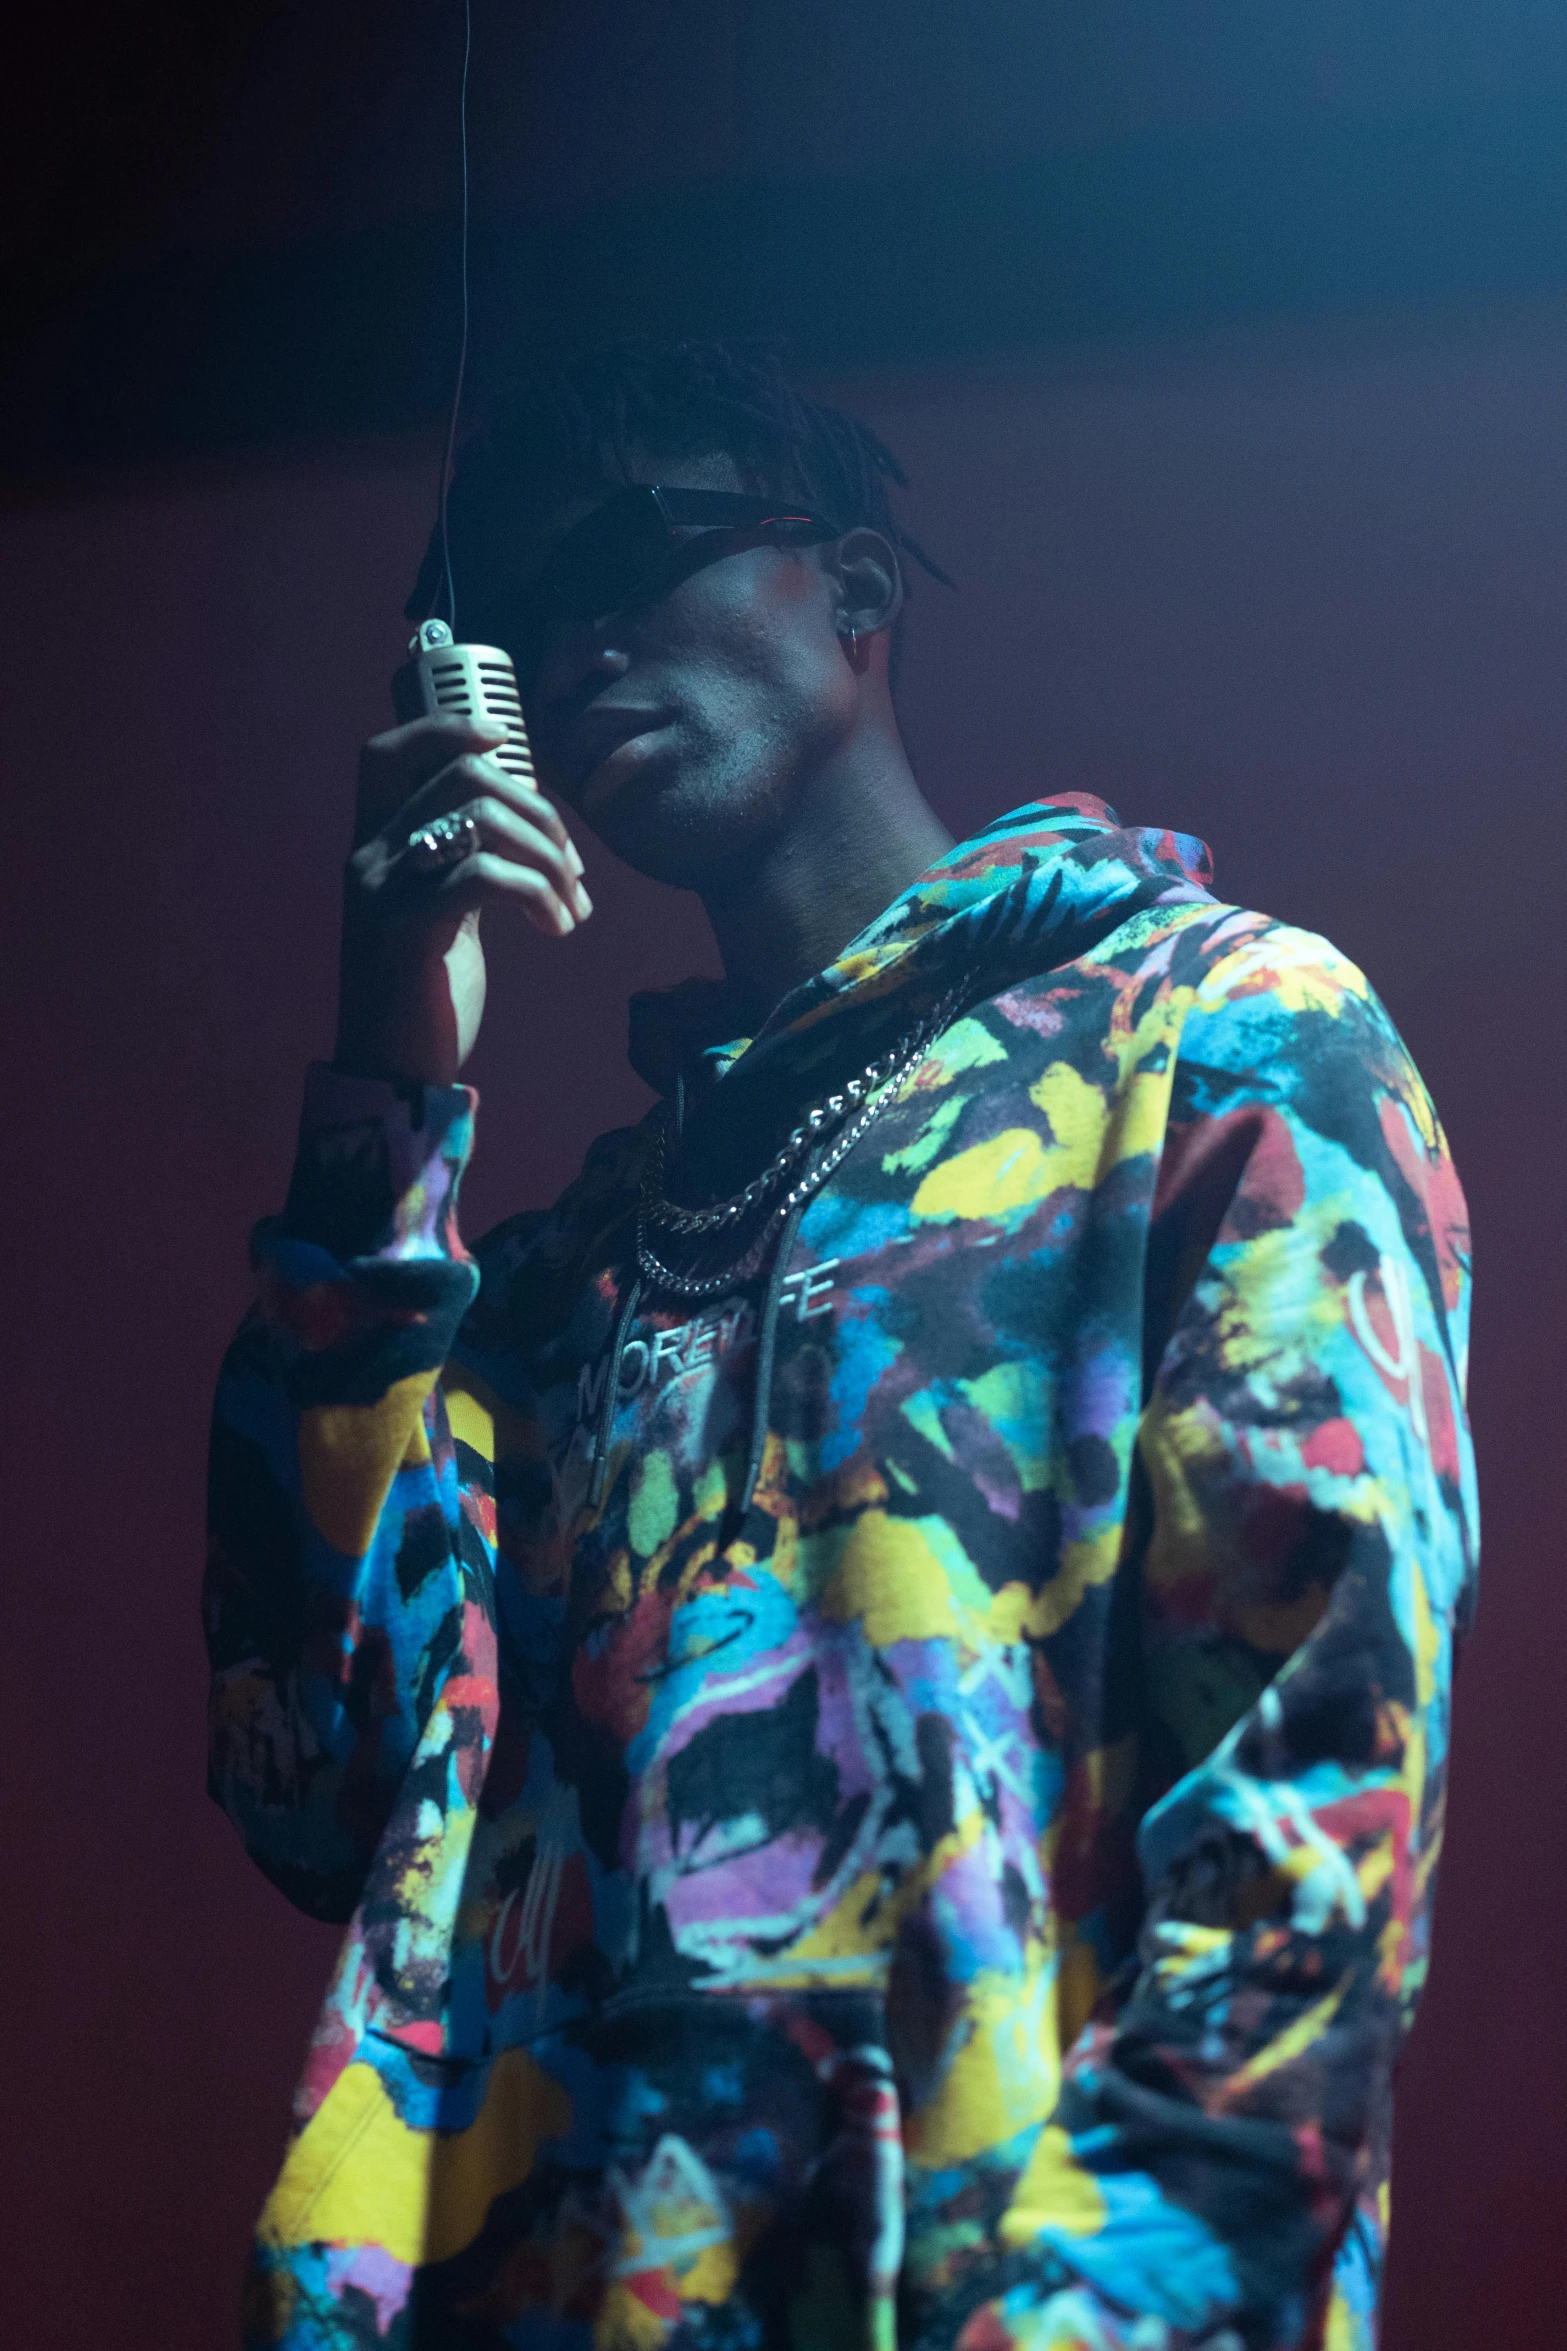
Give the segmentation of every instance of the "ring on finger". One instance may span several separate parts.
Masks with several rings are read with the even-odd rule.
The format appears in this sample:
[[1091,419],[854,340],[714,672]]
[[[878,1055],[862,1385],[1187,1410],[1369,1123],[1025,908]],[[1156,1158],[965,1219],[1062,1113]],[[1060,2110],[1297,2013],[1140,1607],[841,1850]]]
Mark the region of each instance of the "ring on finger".
[[480,829],[472,817],[464,813],[451,813],[414,832],[406,844],[408,854],[418,868],[429,873],[442,872],[464,861],[480,847]]

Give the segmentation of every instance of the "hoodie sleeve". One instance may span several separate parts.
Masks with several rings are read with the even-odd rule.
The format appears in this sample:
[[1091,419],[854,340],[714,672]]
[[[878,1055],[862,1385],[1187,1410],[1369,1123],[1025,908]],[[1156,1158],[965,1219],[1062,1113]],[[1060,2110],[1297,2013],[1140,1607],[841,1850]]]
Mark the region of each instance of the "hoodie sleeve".
[[261,1867],[302,1910],[336,1921],[351,1915],[395,1805],[436,1808],[447,1823],[472,1808],[495,1718],[491,1480],[476,1428],[457,1434],[436,1381],[478,1280],[455,1226],[458,1183],[469,1151],[476,1098],[469,1089],[400,1089],[315,1068],[308,1083],[298,1158],[284,1215],[259,1225],[251,1244],[260,1297],[224,1360],[211,1435],[205,1619],[211,1668],[209,1785]]
[[1289,2351],[1370,2344],[1383,2227],[1392,2068],[1423,1983],[1442,1819],[1453,1649],[1471,1608],[1477,1539],[1473,1465],[1464,1415],[1469,1246],[1464,1203],[1428,1095],[1362,975],[1319,940],[1274,926],[1213,969],[1184,1026],[1151,1239],[1149,1355],[1137,1451],[1142,1533],[1129,1560],[1139,1587],[1146,1808],[1137,1843],[1146,1905],[1135,1966],[1071,2049],[1036,2181],[1038,2212],[1012,2219],[1072,2280],[991,2308],[1003,2338],[1031,2345]]

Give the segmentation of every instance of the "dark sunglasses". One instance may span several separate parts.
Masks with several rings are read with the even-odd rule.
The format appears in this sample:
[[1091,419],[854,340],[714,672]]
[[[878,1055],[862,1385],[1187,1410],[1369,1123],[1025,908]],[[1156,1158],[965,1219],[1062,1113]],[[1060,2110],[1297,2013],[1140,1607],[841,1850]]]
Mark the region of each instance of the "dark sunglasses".
[[565,621],[595,621],[655,600],[696,569],[758,539],[785,546],[816,545],[841,535],[838,526],[817,511],[773,497],[664,485],[638,484],[619,490],[562,536],[531,586],[498,609],[493,630],[513,654],[524,683],[531,677],[553,632]]

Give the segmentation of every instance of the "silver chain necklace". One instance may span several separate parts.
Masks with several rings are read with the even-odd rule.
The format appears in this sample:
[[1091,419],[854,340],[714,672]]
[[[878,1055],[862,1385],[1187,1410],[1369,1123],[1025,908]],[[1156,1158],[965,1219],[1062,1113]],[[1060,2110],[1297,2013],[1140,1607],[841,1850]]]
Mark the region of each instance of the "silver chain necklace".
[[[662,1193],[669,1118],[660,1120],[639,1196],[636,1239],[638,1269],[649,1282],[688,1301],[706,1300],[753,1278],[764,1262],[774,1237],[794,1210],[813,1197],[913,1074],[950,1018],[962,989],[958,985],[890,1049],[870,1062],[858,1076],[809,1111],[762,1173],[741,1191],[705,1209],[687,1209],[671,1201]],[[849,1121],[772,1207],[747,1250],[717,1271],[703,1275],[683,1275],[663,1262],[648,1241],[649,1229],[689,1238],[714,1235],[738,1222],[767,1198],[806,1154],[825,1140],[837,1120]]]

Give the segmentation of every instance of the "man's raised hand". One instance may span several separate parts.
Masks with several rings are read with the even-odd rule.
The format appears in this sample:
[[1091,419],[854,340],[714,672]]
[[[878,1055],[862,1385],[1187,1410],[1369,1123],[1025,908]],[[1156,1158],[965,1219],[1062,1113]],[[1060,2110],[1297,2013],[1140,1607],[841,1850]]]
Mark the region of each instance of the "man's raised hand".
[[[486,981],[478,918],[485,906],[510,902],[549,937],[565,937],[593,911],[582,881],[582,861],[557,811],[537,790],[513,777],[490,755],[505,738],[501,730],[445,714],[416,720],[370,739],[360,758],[354,844],[345,872],[339,1015],[334,1062],[345,1071],[434,1084],[451,1084],[474,1046],[482,1017]],[[415,837],[446,819],[434,849]]]

